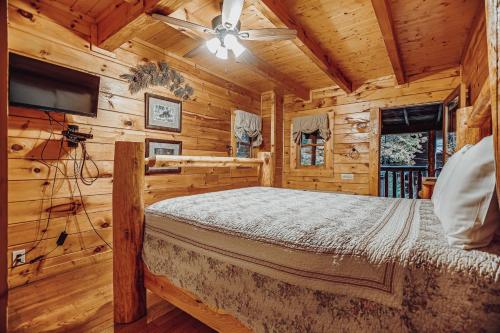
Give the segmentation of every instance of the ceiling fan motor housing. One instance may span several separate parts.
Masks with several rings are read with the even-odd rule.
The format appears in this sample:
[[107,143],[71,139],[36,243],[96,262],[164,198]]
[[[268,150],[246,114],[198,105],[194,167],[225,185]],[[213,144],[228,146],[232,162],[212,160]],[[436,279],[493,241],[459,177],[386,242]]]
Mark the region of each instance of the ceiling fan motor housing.
[[219,15],[212,19],[212,29],[219,33],[221,33],[229,31],[234,31],[237,35],[240,30],[241,26],[241,21],[238,21],[238,22],[235,28],[231,29],[227,29],[222,22],[222,15]]

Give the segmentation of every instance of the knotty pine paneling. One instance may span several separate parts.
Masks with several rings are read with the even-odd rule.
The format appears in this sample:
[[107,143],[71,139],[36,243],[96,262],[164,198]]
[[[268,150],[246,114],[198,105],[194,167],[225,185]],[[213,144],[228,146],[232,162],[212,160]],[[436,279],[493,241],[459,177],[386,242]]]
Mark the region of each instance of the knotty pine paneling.
[[[306,102],[295,99],[291,96],[286,96],[284,106],[284,161],[283,186],[289,188],[342,192],[366,195],[369,194],[369,181],[370,163],[369,159],[370,145],[371,126],[370,121],[370,109],[420,104],[443,101],[460,83],[459,69],[452,69],[443,71],[423,79],[398,87],[394,87],[394,79],[390,77],[372,81],[365,84],[349,95],[344,94],[337,88],[329,88],[313,91],[311,100]],[[291,155],[291,122],[294,117],[323,113],[334,112],[333,139],[333,166],[332,170],[326,169],[302,168],[292,169],[290,161]],[[349,154],[353,147],[359,152],[359,159],[353,159]],[[342,174],[352,174],[352,180],[342,180]],[[367,122],[367,126],[356,126],[360,122]]]
[[[8,169],[6,151],[7,127],[8,97],[7,93],[8,81],[7,76],[4,74],[0,76],[0,253],[2,253],[0,260],[0,265],[2,268],[0,271],[0,331],[7,331],[7,325],[8,286],[6,267],[7,263],[5,254],[8,246],[7,227],[8,216],[7,213],[7,200],[8,188],[7,184],[8,178]],[[7,4],[4,0],[0,5],[0,71],[5,74],[8,69],[7,20]]]
[[[91,186],[80,185],[83,196],[79,196],[74,177],[72,156],[76,152],[66,147],[59,162],[54,161],[59,152],[60,133],[63,127],[56,122],[51,123],[43,112],[17,107],[10,107],[7,145],[9,169],[8,173],[9,185],[8,222],[9,244],[9,282],[10,288],[78,267],[109,259],[112,253],[96,232],[109,243],[112,239],[111,195],[113,176],[114,142],[118,140],[143,141],[147,138],[153,138],[183,141],[183,155],[226,156],[230,142],[230,113],[235,108],[260,113],[260,94],[236,85],[197,66],[170,55],[150,45],[134,40],[126,44],[112,55],[95,52],[89,44],[90,23],[80,17],[43,3],[33,7],[26,1],[12,0],[9,4],[9,41],[10,51],[98,75],[101,79],[97,119],[70,115],[52,114],[57,121],[80,126],[81,131],[93,133],[94,137],[87,145],[88,153],[100,168],[100,178]],[[195,89],[195,99],[183,103],[182,133],[172,133],[144,129],[144,92],[132,95],[128,92],[127,85],[118,75],[128,72],[129,68],[146,59],[154,61],[163,59],[183,73],[186,79]],[[235,169],[184,168],[181,174],[146,176],[145,196],[147,204],[171,197],[259,184],[256,170]],[[11,267],[12,251],[19,248],[30,249],[43,233],[43,238],[36,249],[27,254],[27,261],[50,252],[47,258],[41,262]],[[61,11],[63,27],[49,18],[47,11]],[[63,247],[55,248],[56,239],[64,229],[69,235]],[[66,172],[56,174],[55,169],[40,161],[45,146],[44,158]],[[173,98],[167,89],[153,88],[149,92]],[[94,174],[91,165],[85,174]],[[92,225],[85,214],[84,207],[89,215]]]
[[463,54],[462,65],[462,80],[469,91],[470,100],[471,104],[466,106],[473,105],[479,94],[484,83],[488,78],[489,71],[488,66],[488,54],[486,36],[485,10],[483,1],[479,1],[478,8],[468,39],[468,45],[465,46]]

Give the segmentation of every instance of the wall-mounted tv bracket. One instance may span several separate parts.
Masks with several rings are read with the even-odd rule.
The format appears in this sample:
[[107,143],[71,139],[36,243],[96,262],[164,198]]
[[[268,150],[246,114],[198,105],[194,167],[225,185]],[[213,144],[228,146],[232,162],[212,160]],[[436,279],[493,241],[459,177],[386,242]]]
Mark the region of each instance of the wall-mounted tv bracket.
[[78,147],[79,142],[84,142],[88,139],[93,139],[93,135],[91,134],[84,133],[78,132],[79,128],[77,125],[68,125],[67,130],[63,131],[62,130],[62,134],[67,140],[68,147],[74,148]]

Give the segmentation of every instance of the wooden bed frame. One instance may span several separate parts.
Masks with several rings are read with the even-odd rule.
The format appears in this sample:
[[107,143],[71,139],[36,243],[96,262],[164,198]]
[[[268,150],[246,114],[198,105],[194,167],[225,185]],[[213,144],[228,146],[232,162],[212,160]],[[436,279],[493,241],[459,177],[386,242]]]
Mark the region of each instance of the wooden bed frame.
[[[192,294],[173,285],[168,279],[154,275],[145,268],[142,261],[142,249],[144,218],[144,173],[146,163],[150,166],[195,167],[251,167],[259,169],[261,186],[273,186],[273,159],[271,153],[259,153],[258,158],[253,159],[213,157],[163,156],[145,159],[144,143],[124,142],[117,142],[115,148],[113,199],[113,211],[114,319],[116,324],[128,324],[146,316],[146,288],[219,332],[228,332],[235,333],[252,331],[235,318],[216,309],[211,308],[200,301]],[[489,89],[485,88],[481,97],[474,107],[473,117],[467,127],[471,128],[484,123],[485,119],[491,120],[495,149],[495,156],[497,171],[497,191],[500,202],[500,74],[498,68],[500,61],[499,51],[500,47],[500,0],[486,0],[486,16],[489,68]]]
[[257,168],[259,172],[259,182],[261,186],[273,186],[274,171],[272,154],[267,152],[260,152],[256,158],[170,156],[162,155],[149,158],[145,158],[145,143],[129,142],[116,142],[115,147],[114,179],[113,186],[113,265],[114,319],[116,324],[126,324],[134,322],[146,315],[146,288],[219,332],[252,332],[233,317],[218,310],[209,307],[198,300],[192,294],[173,285],[167,278],[153,275],[142,263],[142,247],[144,228],[144,189],[145,165],[160,167],[207,167],[211,168],[230,167],[242,167]]

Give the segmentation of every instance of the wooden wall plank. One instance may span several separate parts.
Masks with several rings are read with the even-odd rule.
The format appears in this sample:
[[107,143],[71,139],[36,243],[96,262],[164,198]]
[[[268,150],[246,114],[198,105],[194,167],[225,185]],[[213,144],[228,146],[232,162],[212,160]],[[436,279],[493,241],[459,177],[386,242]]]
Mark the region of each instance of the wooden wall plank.
[[492,129],[495,151],[497,178],[496,184],[499,203],[500,201],[500,68],[500,57],[499,53],[500,49],[500,0],[486,0],[486,26],[488,53],[489,76],[492,117]]
[[7,87],[8,76],[6,74],[8,70],[7,19],[7,1],[0,2],[0,72],[4,73],[0,78],[0,268],[0,331],[7,332],[7,306],[8,296],[7,273],[6,269],[7,265],[7,204],[8,200],[7,179],[7,123],[8,102]]
[[479,95],[484,84],[488,78],[488,56],[486,36],[486,27],[484,1],[478,1],[478,9],[473,22],[467,44],[464,46],[464,50],[461,62],[462,66],[462,81],[467,87],[470,103],[463,106],[473,106]]
[[[94,133],[94,139],[87,143],[87,152],[100,169],[100,177],[90,186],[80,185],[82,199],[75,185],[72,156],[75,151],[65,148],[58,166],[65,173],[55,172],[54,166],[59,153],[62,125],[50,121],[44,112],[11,106],[8,119],[8,140],[1,140],[7,147],[9,170],[9,201],[7,209],[9,218],[9,233],[12,237],[8,250],[9,257],[14,249],[30,249],[43,234],[43,239],[38,247],[28,254],[28,261],[53,250],[43,261],[9,268],[9,286],[13,287],[84,265],[88,265],[111,257],[106,242],[111,242],[112,224],[110,220],[114,157],[114,143],[120,140],[142,142],[147,138],[183,141],[183,155],[228,156],[227,146],[230,142],[230,111],[237,108],[260,114],[260,94],[237,85],[198,66],[149,45],[135,40],[116,50],[114,55],[95,52],[91,49],[85,27],[90,28],[91,22],[78,20],[80,32],[76,35],[71,27],[59,25],[47,15],[48,7],[43,4],[39,11],[18,0],[13,0],[8,6],[12,17],[9,23],[10,51],[100,76],[101,80],[97,118],[91,118],[53,113],[52,117],[63,124],[79,124],[81,131]],[[181,133],[175,133],[144,129],[144,93],[130,95],[127,83],[118,76],[146,59],[153,61],[166,60],[174,68],[180,71],[195,89],[194,99],[183,103],[183,127]],[[258,185],[259,181],[256,171],[206,168],[201,169],[183,168],[181,174],[147,176],[144,191],[146,204],[172,197],[240,187]],[[65,228],[69,235],[63,247],[54,249],[56,238]],[[169,97],[174,97],[166,88],[156,87],[147,91]],[[89,167],[85,174],[89,176],[96,173]],[[43,161],[41,153],[45,146]]]
[[[296,169],[292,168],[293,150],[289,142],[285,140],[284,165],[284,187],[346,192],[366,195],[370,194],[375,195],[378,189],[378,182],[374,179],[378,176],[376,164],[378,160],[378,152],[373,133],[377,132],[377,119],[375,110],[382,108],[439,102],[443,101],[460,82],[459,72],[454,69],[445,71],[400,87],[393,87],[393,78],[383,78],[366,84],[350,95],[346,95],[334,88],[314,91],[312,100],[308,102],[299,101],[291,96],[285,97],[284,130],[285,135],[289,136],[291,132],[291,122],[294,117],[327,112],[335,112],[333,131],[333,172],[321,169]],[[352,154],[354,148],[358,153]]]

